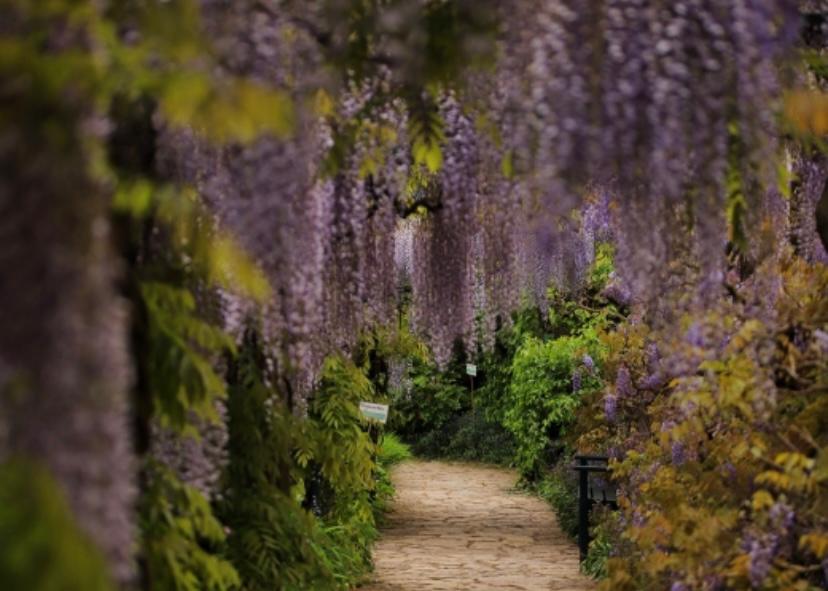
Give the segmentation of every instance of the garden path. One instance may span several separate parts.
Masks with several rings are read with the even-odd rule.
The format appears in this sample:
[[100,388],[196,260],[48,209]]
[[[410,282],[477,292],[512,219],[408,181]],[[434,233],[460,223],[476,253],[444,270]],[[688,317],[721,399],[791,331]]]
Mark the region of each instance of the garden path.
[[361,591],[585,591],[595,589],[592,581],[579,573],[578,549],[560,529],[550,508],[541,499],[513,490],[516,474],[510,470],[473,464],[417,461],[412,460],[397,466],[392,474],[397,493],[374,553],[376,569],[371,582]]

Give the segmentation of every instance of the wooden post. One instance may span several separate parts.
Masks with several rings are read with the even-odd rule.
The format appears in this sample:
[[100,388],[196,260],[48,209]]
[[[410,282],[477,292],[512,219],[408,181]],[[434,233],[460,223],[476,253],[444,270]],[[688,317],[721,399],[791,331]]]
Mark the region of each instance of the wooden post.
[[470,394],[471,408],[473,414],[474,412],[475,407],[474,400],[474,376],[470,374]]
[[[589,499],[588,482],[589,472],[585,469],[580,469],[579,474],[578,523],[578,541],[580,557],[581,562],[585,560],[587,556],[589,543]],[[580,466],[587,467],[588,461],[582,457],[577,460]]]

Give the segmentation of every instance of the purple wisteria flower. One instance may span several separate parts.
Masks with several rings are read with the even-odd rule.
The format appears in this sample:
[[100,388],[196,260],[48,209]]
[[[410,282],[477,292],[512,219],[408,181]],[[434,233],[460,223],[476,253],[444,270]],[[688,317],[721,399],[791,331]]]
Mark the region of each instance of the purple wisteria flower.
[[630,372],[626,365],[622,365],[619,369],[617,373],[615,385],[615,393],[618,398],[623,399],[633,397],[635,390],[632,381]]
[[793,526],[795,522],[795,511],[791,506],[783,502],[778,501],[770,508],[769,515],[775,526],[784,533],[787,533]]
[[629,306],[632,300],[632,295],[629,290],[616,281],[612,281],[602,290],[601,295],[605,298],[622,306]]
[[604,398],[604,412],[607,419],[609,423],[615,423],[617,419],[617,397],[612,393],[607,393]]
[[571,378],[572,384],[572,392],[577,392],[581,390],[582,384],[582,379],[581,370],[577,369],[573,371]]
[[638,388],[644,390],[651,390],[656,391],[661,389],[667,382],[665,375],[661,371],[657,371],[644,377],[638,383]]
[[772,561],[778,546],[778,536],[774,534],[752,539],[747,546],[749,557],[748,578],[753,588],[760,588],[767,577],[772,566]]
[[592,358],[589,354],[584,354],[582,358],[582,362],[583,364],[590,372],[594,370],[595,366],[594,360]]
[[828,353],[828,332],[823,331],[818,329],[814,331],[813,335],[815,338],[821,351],[824,353]]
[[671,453],[672,463],[676,466],[680,466],[684,464],[687,460],[686,447],[684,443],[680,441],[674,441],[671,446]]
[[656,343],[649,343],[646,348],[646,363],[649,372],[654,373],[658,371],[661,359],[658,347]]
[[646,518],[644,514],[640,510],[636,509],[633,513],[632,520],[632,525],[635,527],[643,527],[646,523]]
[[698,322],[694,322],[688,329],[685,335],[685,341],[692,346],[700,348],[705,347],[705,338],[703,326]]

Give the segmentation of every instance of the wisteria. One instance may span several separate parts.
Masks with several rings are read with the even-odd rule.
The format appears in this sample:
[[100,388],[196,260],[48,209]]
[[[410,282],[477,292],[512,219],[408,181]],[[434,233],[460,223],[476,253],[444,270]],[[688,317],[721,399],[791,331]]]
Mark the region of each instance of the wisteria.
[[[698,216],[694,223],[696,239],[699,260],[711,266],[705,273],[711,279],[720,273],[726,223],[712,211],[723,211],[723,187],[727,165],[729,125],[737,124],[742,141],[755,150],[750,156],[762,180],[768,180],[775,146],[765,108],[778,92],[775,63],[796,34],[796,15],[790,2],[735,3],[726,7],[708,2],[680,2],[662,7],[647,2],[623,1],[584,4],[561,2],[532,4],[532,36],[519,29],[516,45],[530,64],[525,110],[531,115],[524,122],[532,130],[519,136],[535,138],[540,191],[555,196],[544,199],[565,211],[572,200],[571,191],[555,182],[561,175],[614,182],[624,193],[624,205],[620,210],[623,233],[619,261],[638,291],[654,288],[659,269],[674,256],[671,240],[681,236],[679,229],[690,221],[670,220],[669,212],[691,200]],[[691,199],[686,188],[691,179],[695,190]],[[738,56],[744,62],[734,63],[729,56]]]
[[[274,490],[292,504],[319,475],[294,477],[331,468],[310,441],[326,428],[325,381],[347,381],[349,395],[413,398],[416,371],[461,373],[464,362],[491,361],[480,375],[510,393],[512,368],[499,357],[537,338],[539,373],[555,375],[559,417],[532,430],[545,445],[578,419],[600,424],[594,437],[622,464],[628,451],[650,456],[625,474],[625,527],[644,528],[665,520],[643,484],[659,473],[686,475],[706,457],[723,459],[710,474],[753,493],[727,520],[741,560],[709,574],[666,565],[657,580],[671,590],[722,588],[734,571],[756,589],[777,581],[780,561],[816,556],[824,567],[824,541],[796,535],[819,529],[798,498],[822,486],[820,446],[801,417],[772,442],[773,420],[806,411],[806,397],[819,392],[828,344],[818,292],[828,255],[828,181],[825,50],[828,33],[826,2],[775,0],[556,0],[444,0],[382,2],[261,0],[141,3],[51,2],[48,6],[13,0],[0,31],[2,85],[0,270],[8,280],[0,304],[0,461],[20,455],[42,462],[118,583],[135,585],[136,485],[146,494],[148,467],[155,460],[198,495],[219,502],[230,437],[225,403],[232,386],[261,393],[264,421],[285,453]],[[552,403],[526,388],[526,414]],[[349,400],[343,413],[357,416],[360,400]],[[515,418],[500,408],[490,414],[505,423]],[[321,512],[321,491],[306,504]],[[715,446],[732,441],[733,458]],[[235,366],[247,354],[249,375]],[[164,388],[149,377],[172,377]]]
[[[221,218],[248,243],[254,253],[264,241],[257,229],[275,237],[261,259],[271,279],[291,277],[275,290],[280,302],[270,305],[271,333],[288,357],[283,362],[314,374],[326,350],[347,345],[362,329],[391,318],[393,294],[399,292],[391,266],[392,253],[401,204],[423,199],[430,212],[412,224],[408,260],[413,295],[411,320],[444,361],[459,337],[469,348],[492,333],[498,318],[505,323],[523,295],[543,303],[549,283],[575,290],[592,260],[596,241],[616,243],[620,276],[607,288],[606,297],[625,304],[635,297],[651,298],[698,283],[700,294],[714,294],[723,282],[725,244],[724,187],[733,142],[750,148],[739,172],[745,185],[773,184],[770,173],[778,151],[765,107],[779,92],[777,63],[795,36],[791,23],[797,16],[782,2],[736,3],[728,8],[701,1],[657,7],[643,1],[622,1],[589,4],[519,2],[499,42],[504,46],[494,83],[474,75],[466,93],[446,92],[437,101],[443,136],[441,171],[412,192],[405,178],[423,166],[405,154],[407,114],[395,104],[358,120],[395,79],[393,70],[382,70],[378,81],[346,82],[337,117],[344,122],[357,120],[355,147],[332,178],[321,169],[295,167],[318,149],[330,149],[338,131],[308,117],[300,139],[220,157],[223,173],[198,181]],[[263,77],[272,76],[257,51],[294,55],[291,65],[301,77],[307,64],[319,59],[308,40],[286,44],[267,32],[294,26],[291,14],[259,13],[253,46],[225,44],[237,65]],[[512,168],[532,171],[511,179],[498,174],[504,157],[502,149],[474,119],[475,100],[483,102],[507,147]],[[674,273],[671,262],[688,253],[705,268],[699,273]],[[378,145],[374,129],[396,131],[387,146]],[[258,209],[240,195],[267,196]],[[529,65],[525,80],[514,71],[521,59]],[[279,186],[249,185],[255,174]],[[800,208],[813,208],[813,197],[799,199]],[[811,226],[795,232],[814,234]],[[223,200],[208,197],[224,191]]]

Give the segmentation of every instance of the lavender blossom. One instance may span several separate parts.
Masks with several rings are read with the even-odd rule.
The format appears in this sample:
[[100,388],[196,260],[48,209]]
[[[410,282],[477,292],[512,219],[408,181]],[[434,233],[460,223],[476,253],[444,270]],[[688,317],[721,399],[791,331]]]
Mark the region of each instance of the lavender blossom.
[[772,567],[772,562],[778,546],[778,537],[774,534],[769,534],[760,538],[755,538],[750,541],[748,545],[749,562],[748,573],[748,577],[753,588],[760,588],[767,577]]
[[648,375],[641,379],[637,384],[639,389],[657,391],[661,389],[668,381],[665,376],[660,370],[656,372]]
[[632,521],[632,525],[635,527],[643,527],[646,525],[647,521],[646,517],[643,512],[639,509],[635,509],[633,512]]
[[786,533],[791,530],[795,522],[795,512],[793,508],[785,502],[778,501],[770,508],[769,515],[776,528],[782,533]]
[[706,341],[703,326],[698,322],[694,322],[688,329],[685,334],[685,341],[691,346],[699,348],[704,348]]
[[687,461],[686,448],[685,444],[680,441],[674,441],[671,445],[671,457],[673,465],[678,467],[683,465]]
[[617,404],[618,400],[616,396],[611,393],[607,393],[604,398],[604,412],[607,419],[609,423],[615,423],[617,419]]
[[572,384],[572,391],[576,393],[581,390],[582,385],[582,381],[581,370],[577,369],[573,371],[571,378]]
[[658,346],[655,342],[652,342],[647,345],[645,352],[646,352],[646,361],[648,372],[655,373],[659,371],[661,358]]
[[615,388],[615,394],[620,399],[629,399],[634,397],[635,391],[629,369],[626,365],[622,365],[618,370],[616,377]]

